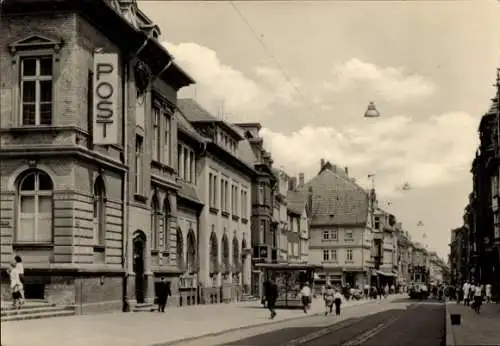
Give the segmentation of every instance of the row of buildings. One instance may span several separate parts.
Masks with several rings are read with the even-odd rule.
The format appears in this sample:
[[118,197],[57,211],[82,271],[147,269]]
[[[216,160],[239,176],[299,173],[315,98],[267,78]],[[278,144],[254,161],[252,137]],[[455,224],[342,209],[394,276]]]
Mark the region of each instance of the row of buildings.
[[[276,167],[259,134],[260,124],[233,124],[215,117],[194,100],[177,98],[179,90],[196,82],[174,62],[173,57],[160,42],[160,29],[130,0],[47,1],[33,0],[11,0],[2,3],[0,30],[1,111],[0,124],[0,257],[2,269],[7,269],[14,255],[21,255],[25,266],[25,293],[27,298],[48,300],[56,304],[78,305],[80,312],[116,309],[137,304],[151,304],[155,295],[155,286],[161,277],[166,277],[173,294],[171,304],[184,305],[230,301],[243,294],[260,295],[262,274],[253,264],[262,262],[315,264],[323,266],[315,280],[361,286],[388,282],[405,284],[412,280],[425,280],[431,273],[438,279],[444,263],[420,244],[413,244],[394,216],[377,207],[375,193],[360,188],[345,170],[322,159],[317,175],[306,182],[303,173],[294,178]],[[2,295],[8,295],[8,279],[2,270]]]
[[451,231],[450,254],[449,258],[453,282],[460,283],[466,280],[492,284],[494,295],[500,294],[500,211],[499,207],[500,197],[500,102],[500,70],[498,71],[496,85],[496,95],[492,100],[491,107],[481,119],[479,126],[480,144],[472,163],[471,171],[473,179],[473,190],[469,195],[469,202],[465,209],[463,217],[463,225]]

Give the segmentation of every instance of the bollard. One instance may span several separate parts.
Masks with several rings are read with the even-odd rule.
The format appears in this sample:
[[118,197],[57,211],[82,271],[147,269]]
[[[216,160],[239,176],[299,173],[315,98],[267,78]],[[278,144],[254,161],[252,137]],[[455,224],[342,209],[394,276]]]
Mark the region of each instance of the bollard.
[[461,315],[459,314],[450,314],[451,325],[460,325],[461,323]]

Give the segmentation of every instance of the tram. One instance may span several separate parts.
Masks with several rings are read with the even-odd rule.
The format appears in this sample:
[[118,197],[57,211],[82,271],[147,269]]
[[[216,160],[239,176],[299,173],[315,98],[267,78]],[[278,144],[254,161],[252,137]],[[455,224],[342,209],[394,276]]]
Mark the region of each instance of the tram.
[[314,290],[314,273],[322,268],[321,266],[306,264],[283,264],[261,263],[255,265],[257,268],[262,270],[264,274],[264,280],[271,280],[275,282],[278,288],[278,297],[276,303],[276,308],[287,308],[302,307],[302,303],[300,294],[300,290],[306,282],[310,285],[312,293]]

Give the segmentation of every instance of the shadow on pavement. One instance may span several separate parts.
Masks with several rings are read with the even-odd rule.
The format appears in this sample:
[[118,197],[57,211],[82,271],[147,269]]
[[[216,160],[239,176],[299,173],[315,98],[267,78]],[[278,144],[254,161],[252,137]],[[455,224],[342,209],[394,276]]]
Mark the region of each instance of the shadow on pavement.
[[323,329],[328,329],[328,334],[331,339],[331,346],[336,345],[352,339],[364,332],[365,332],[399,314],[402,314],[407,310],[403,309],[392,309],[361,317],[349,318],[335,323],[336,319],[334,315],[325,316],[324,319],[331,319],[332,324],[325,326],[300,326],[300,320],[297,320],[297,327],[290,327],[278,329],[273,331],[253,336],[236,341],[223,344],[219,346],[238,346],[242,345],[263,346],[272,346],[287,345],[293,340],[315,333]]

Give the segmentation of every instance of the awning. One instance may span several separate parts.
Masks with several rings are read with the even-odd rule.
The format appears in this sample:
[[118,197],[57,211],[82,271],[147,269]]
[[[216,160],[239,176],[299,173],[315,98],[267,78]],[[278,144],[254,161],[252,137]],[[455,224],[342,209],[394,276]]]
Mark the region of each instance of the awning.
[[378,270],[380,271],[375,272],[379,275],[391,277],[394,277],[395,275],[395,274],[391,272],[386,272],[382,271]]

